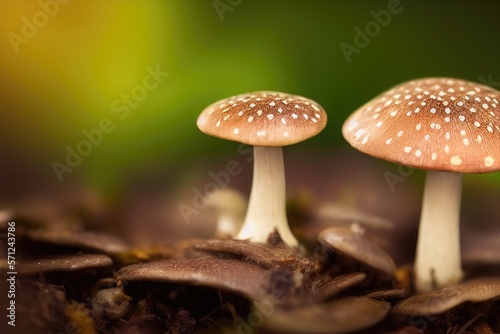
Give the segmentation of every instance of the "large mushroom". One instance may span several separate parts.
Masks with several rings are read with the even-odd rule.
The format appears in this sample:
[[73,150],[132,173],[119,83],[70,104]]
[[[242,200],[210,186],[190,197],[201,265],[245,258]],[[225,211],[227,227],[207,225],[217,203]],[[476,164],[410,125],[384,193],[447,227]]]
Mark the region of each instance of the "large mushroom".
[[342,131],[346,140],[356,149],[372,156],[411,167],[428,170],[423,199],[415,264],[416,286],[418,291],[423,292],[453,284],[462,278],[459,235],[459,217],[462,181],[462,173],[488,173],[500,170],[500,92],[492,88],[472,82],[449,78],[427,78],[411,81],[398,85],[367,103],[352,114],[344,123]]
[[225,139],[231,140],[254,146],[254,161],[253,182],[247,212],[243,226],[236,239],[248,239],[253,242],[265,243],[271,233],[277,231],[283,241],[290,246],[294,247],[299,244],[289,228],[285,208],[285,179],[282,146],[290,145],[300,142],[318,134],[326,126],[327,118],[325,111],[320,105],[313,101],[304,97],[277,92],[261,91],[239,95],[218,101],[204,109],[197,120],[197,127],[206,134]]

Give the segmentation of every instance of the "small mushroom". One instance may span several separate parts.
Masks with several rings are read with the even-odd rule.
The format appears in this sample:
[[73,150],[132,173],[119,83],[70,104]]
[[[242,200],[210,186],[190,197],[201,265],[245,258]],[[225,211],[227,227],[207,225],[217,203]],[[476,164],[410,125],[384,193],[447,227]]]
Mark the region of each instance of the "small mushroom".
[[448,78],[427,78],[402,83],[370,101],[353,113],[345,122],[342,129],[345,139],[357,150],[378,158],[416,168],[427,170],[415,264],[416,286],[417,290],[422,292],[456,283],[462,278],[459,236],[459,217],[462,181],[462,173],[488,173],[500,170],[500,92],[490,87],[464,80]]
[[253,242],[260,243],[266,243],[270,234],[277,231],[283,241],[291,247],[298,247],[298,242],[290,230],[286,216],[285,203],[285,179],[282,146],[290,145],[300,142],[318,134],[326,126],[327,118],[326,113],[320,105],[309,99],[299,96],[276,92],[262,91],[235,96],[218,101],[204,109],[198,118],[197,125],[200,130],[209,135],[254,146],[254,163],[253,182],[247,212],[243,226],[236,239],[248,239]]
[[242,194],[234,189],[222,188],[215,191],[207,196],[207,204],[215,208],[217,215],[217,224],[215,236],[219,238],[232,238],[236,237],[243,224],[247,204],[246,200]]
[[382,321],[388,314],[390,307],[388,303],[363,297],[345,297],[326,303],[308,305],[300,308],[288,309],[277,308],[274,312],[264,323],[264,328],[278,331],[280,333],[294,333],[315,334],[325,333],[332,334],[349,333],[368,328]]
[[318,241],[324,246],[329,249],[352,259],[370,268],[382,279],[388,280],[393,276],[396,270],[396,266],[390,255],[381,248],[364,237],[345,228],[329,228],[321,232],[318,237]]
[[459,305],[465,302],[482,302],[500,297],[500,277],[490,277],[486,278],[479,278],[453,286],[444,288],[427,293],[413,296],[397,304],[393,309],[393,313],[411,316],[424,315],[435,315],[442,314]]
[[87,270],[108,268],[113,265],[113,261],[109,256],[100,254],[82,254],[80,255],[69,255],[29,261],[21,263],[17,266],[17,274],[20,276],[31,276],[45,273],[58,272],[75,272]]
[[253,300],[266,296],[266,284],[268,281],[268,271],[259,266],[232,259],[214,258],[199,258],[197,259],[176,259],[162,260],[139,264],[131,265],[120,269],[117,274],[117,278],[124,281],[147,281],[175,283],[210,287],[235,293]]

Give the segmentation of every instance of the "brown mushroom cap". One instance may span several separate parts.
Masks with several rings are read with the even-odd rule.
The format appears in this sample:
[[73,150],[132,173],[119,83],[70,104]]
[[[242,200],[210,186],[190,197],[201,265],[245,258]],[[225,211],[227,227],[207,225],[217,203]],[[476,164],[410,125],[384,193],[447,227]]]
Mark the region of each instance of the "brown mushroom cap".
[[239,95],[221,100],[212,104],[203,110],[197,121],[197,126],[203,132],[212,136],[235,141],[254,146],[284,146],[297,143],[314,136],[323,130],[327,122],[327,116],[323,108],[315,102],[304,97],[284,93],[267,91],[259,91]]
[[318,237],[318,241],[325,246],[334,251],[340,253],[361,263],[374,270],[382,278],[390,279],[396,271],[396,266],[391,256],[381,248],[361,235],[353,232],[349,229],[343,228],[329,228],[321,232]]
[[164,282],[204,286],[227,291],[239,294],[252,300],[264,297],[266,294],[266,286],[269,278],[268,271],[259,266],[232,259],[212,258],[200,258],[196,259],[176,259],[162,260],[128,266],[119,270],[117,277],[122,280],[129,281],[145,281]]
[[265,328],[279,331],[281,333],[326,333],[331,334],[352,332],[373,326],[383,320],[389,312],[390,306],[388,303],[363,297],[345,297],[323,304],[314,304],[299,308],[288,310],[280,309],[276,309],[272,315],[268,318],[264,324]]
[[490,87],[464,80],[448,78],[426,78],[403,83],[378,96],[361,107],[348,118],[342,128],[343,136],[357,150],[381,159],[421,169],[466,173],[486,173],[500,170],[500,92]]
[[27,230],[25,235],[29,238],[36,241],[62,246],[78,248],[93,251],[102,252],[111,255],[127,251],[129,247],[124,241],[114,236],[105,233],[84,231],[58,230]]
[[289,247],[279,246],[274,247],[264,244],[256,244],[243,240],[204,240],[193,245],[194,249],[206,251],[217,254],[230,255],[241,257],[246,261],[257,264],[267,269],[282,268],[286,268],[290,270],[302,269],[307,268],[312,269],[315,263],[301,255],[295,250]]
[[444,313],[456,306],[467,301],[474,302],[481,302],[500,297],[500,277],[489,277],[476,279],[454,286],[444,288],[427,293],[411,297],[402,301],[393,308],[393,312],[397,314],[410,315],[416,316],[419,315],[435,315]]
[[113,265],[113,261],[109,256],[100,254],[83,254],[79,255],[70,255],[29,261],[19,264],[17,268],[17,274],[20,276],[30,276],[43,273],[56,272],[73,272],[96,269],[101,269],[110,267]]

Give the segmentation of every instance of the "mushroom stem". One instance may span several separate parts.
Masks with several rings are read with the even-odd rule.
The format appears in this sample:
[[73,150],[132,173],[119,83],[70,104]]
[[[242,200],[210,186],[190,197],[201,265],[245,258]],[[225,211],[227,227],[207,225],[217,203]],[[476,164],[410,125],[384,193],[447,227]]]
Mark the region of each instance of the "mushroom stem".
[[253,242],[266,243],[270,234],[277,231],[284,242],[292,247],[298,246],[298,242],[289,229],[286,213],[285,182],[285,178],[282,147],[272,147],[254,146],[254,161],[253,182],[247,211],[244,224],[242,228],[238,234],[237,239],[248,239]]
[[462,174],[432,171],[427,171],[419,229],[415,267],[416,288],[418,292],[426,292],[457,283],[462,277],[459,228],[459,221],[462,181]]

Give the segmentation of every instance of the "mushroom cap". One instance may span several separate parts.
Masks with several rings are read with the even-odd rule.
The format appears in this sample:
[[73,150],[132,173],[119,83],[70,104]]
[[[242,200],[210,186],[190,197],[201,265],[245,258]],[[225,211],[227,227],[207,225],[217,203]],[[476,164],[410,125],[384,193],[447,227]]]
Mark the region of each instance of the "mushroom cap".
[[129,246],[122,240],[114,236],[105,233],[84,231],[62,230],[26,230],[26,236],[32,240],[45,243],[61,246],[71,247],[93,251],[101,252],[110,255],[117,254],[129,250]]
[[117,277],[122,280],[129,281],[142,281],[165,282],[209,287],[227,291],[241,295],[252,300],[262,298],[266,296],[266,284],[268,280],[268,271],[259,266],[232,259],[212,258],[199,258],[195,259],[178,259],[160,260],[146,263],[136,264],[121,268],[118,272]]
[[356,149],[372,156],[392,162],[420,169],[464,173],[486,173],[500,170],[500,92],[490,87],[464,80],[451,78],[424,78],[403,83],[376,97],[351,114],[345,122],[342,129],[344,138]]
[[468,301],[473,302],[482,302],[496,298],[500,298],[500,277],[487,277],[476,279],[454,286],[444,288],[420,295],[416,295],[406,299],[399,303],[392,309],[395,314],[411,315],[415,316],[420,315],[435,315],[444,313],[458,305]]
[[264,321],[264,328],[269,329],[276,330],[280,333],[325,333],[332,334],[349,333],[370,327],[382,321],[388,314],[390,307],[388,303],[364,297],[345,297],[326,303],[309,305],[299,308],[287,309],[277,308],[271,316]]
[[372,269],[382,278],[390,279],[396,271],[396,266],[391,256],[385,251],[377,245],[364,237],[345,228],[335,228],[324,229],[318,236],[318,241],[329,249],[342,254],[363,264]]
[[282,146],[291,145],[305,140],[316,135],[323,130],[327,122],[327,115],[323,108],[316,102],[301,96],[278,92],[264,91],[258,91],[235,96],[218,101],[205,108],[197,119],[197,126],[204,133],[212,136],[235,141],[254,146]]
[[112,259],[106,255],[100,254],[78,254],[76,255],[69,255],[29,261],[19,264],[17,268],[17,272],[19,276],[31,276],[44,273],[57,272],[73,272],[97,269],[110,268],[113,264]]

